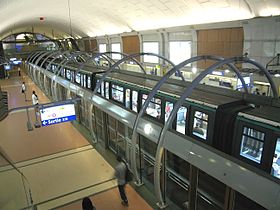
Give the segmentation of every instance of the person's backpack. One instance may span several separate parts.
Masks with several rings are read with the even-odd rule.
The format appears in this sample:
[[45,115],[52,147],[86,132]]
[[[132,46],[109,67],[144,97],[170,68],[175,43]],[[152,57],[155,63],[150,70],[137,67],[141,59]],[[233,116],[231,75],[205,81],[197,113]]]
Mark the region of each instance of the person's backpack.
[[133,174],[129,169],[126,163],[125,162],[126,167],[126,171],[125,178],[126,182],[129,182],[133,180]]

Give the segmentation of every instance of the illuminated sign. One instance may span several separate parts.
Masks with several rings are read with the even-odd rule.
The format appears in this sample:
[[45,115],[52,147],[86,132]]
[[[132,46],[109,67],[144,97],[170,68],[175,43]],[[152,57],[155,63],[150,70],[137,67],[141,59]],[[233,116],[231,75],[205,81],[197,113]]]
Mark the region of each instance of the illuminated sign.
[[[251,83],[251,81],[250,77],[243,77],[245,83],[247,87],[249,87]],[[244,88],[243,87],[243,86],[240,79],[237,79],[237,84],[236,89]]]
[[7,70],[11,70],[11,66],[9,65],[4,65],[4,69]]
[[224,72],[218,71],[212,71],[213,72],[210,74],[221,76],[225,75],[224,74]]
[[66,105],[61,105],[44,108],[42,108],[40,109],[41,119],[42,126],[46,126],[60,123],[76,120],[75,109],[74,104],[64,104]]
[[18,65],[21,64],[22,61],[20,60],[14,60],[13,63],[14,65]]

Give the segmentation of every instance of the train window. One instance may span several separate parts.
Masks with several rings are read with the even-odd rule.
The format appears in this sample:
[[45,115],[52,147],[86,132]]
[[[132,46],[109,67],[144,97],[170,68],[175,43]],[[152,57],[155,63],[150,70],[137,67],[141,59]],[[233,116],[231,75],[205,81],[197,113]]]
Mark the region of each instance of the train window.
[[124,88],[120,86],[116,85],[113,84],[112,87],[112,96],[113,100],[115,100],[122,103],[124,102]]
[[71,74],[70,70],[66,69],[66,79],[70,80],[71,78]]
[[105,82],[105,98],[109,99],[109,82]]
[[[177,113],[176,129],[176,131],[181,132],[179,133],[185,134],[186,121],[187,109],[186,107],[180,107],[180,108]],[[172,108],[173,110],[173,105]]]
[[81,83],[81,74],[79,73],[77,73],[75,77],[75,82],[79,84]]
[[80,80],[81,82],[80,84],[83,88],[84,82],[84,75],[82,73],[81,76]]
[[271,175],[272,175],[280,179],[280,138],[278,138],[276,144],[275,152],[274,153],[273,162],[271,170]]
[[[97,93],[101,94],[99,93],[101,93],[100,88],[100,86],[97,90]],[[99,83],[99,80],[97,80],[96,84]]]
[[61,75],[61,76],[65,78],[65,69],[63,68]]
[[132,91],[132,110],[136,112],[138,112],[138,92],[136,91]]
[[[146,113],[151,116],[156,118],[160,119],[161,115],[161,99],[156,98],[152,98],[152,99],[149,104],[146,110]],[[148,95],[144,94],[142,96],[142,105],[143,105],[148,97]]]
[[88,76],[87,81],[87,88],[91,89],[91,78],[92,77]]
[[101,85],[101,94],[104,98],[104,82],[102,82]]
[[243,128],[242,141],[240,151],[240,155],[251,160],[255,162],[260,163],[262,155],[264,141],[265,133],[261,132],[251,128],[245,127]]
[[131,93],[130,95],[131,91],[130,89],[126,89],[126,94],[125,99],[126,97],[125,102],[125,107],[130,109],[130,103],[131,105],[130,97]]
[[86,77],[88,76],[84,75],[83,76],[83,87],[86,87]]
[[75,72],[74,71],[70,71],[71,75],[71,81],[74,82],[75,76]]
[[196,136],[205,140],[206,140],[207,136],[208,120],[208,115],[204,113],[199,111],[195,111],[194,119],[193,124],[193,129],[192,134]]
[[166,101],[165,110],[165,123],[167,121],[170,114],[173,109],[173,103],[172,103],[168,101]]
[[52,65],[51,70],[53,72],[54,72],[57,66],[56,65]]

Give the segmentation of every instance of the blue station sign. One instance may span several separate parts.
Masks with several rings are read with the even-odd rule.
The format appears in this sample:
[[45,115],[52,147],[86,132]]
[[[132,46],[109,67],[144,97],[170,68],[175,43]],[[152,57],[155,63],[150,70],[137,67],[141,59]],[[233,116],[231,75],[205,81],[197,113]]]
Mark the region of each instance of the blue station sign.
[[55,124],[76,120],[75,108],[74,104],[65,104],[63,105],[59,105],[40,109],[41,118],[41,122],[42,126],[54,125]]

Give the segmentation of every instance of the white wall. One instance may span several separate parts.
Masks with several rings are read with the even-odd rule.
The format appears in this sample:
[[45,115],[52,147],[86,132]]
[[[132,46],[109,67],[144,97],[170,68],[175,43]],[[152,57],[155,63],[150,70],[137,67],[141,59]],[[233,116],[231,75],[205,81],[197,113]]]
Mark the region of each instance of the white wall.
[[249,53],[249,58],[255,59],[258,62],[265,66],[268,62],[280,52],[280,17],[270,17],[268,18],[258,18],[246,21],[243,21],[244,35],[244,53],[247,52]]

